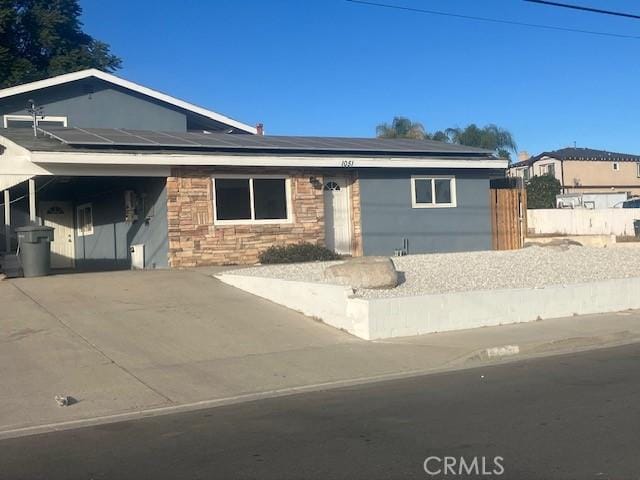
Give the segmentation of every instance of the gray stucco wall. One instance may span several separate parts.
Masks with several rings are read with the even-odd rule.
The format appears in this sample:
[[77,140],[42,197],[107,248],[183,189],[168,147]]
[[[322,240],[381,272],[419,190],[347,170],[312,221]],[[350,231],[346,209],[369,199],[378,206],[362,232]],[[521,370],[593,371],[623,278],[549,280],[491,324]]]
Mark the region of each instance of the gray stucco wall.
[[29,99],[33,99],[42,108],[45,116],[68,116],[68,127],[103,128],[121,128],[183,132],[187,130],[187,118],[185,113],[149,98],[96,79],[86,79],[17,96],[0,101],[0,116],[7,114],[27,114],[26,109]]
[[[127,268],[131,267],[130,246],[136,244],[145,244],[145,268],[168,268],[168,240],[166,184],[165,179],[135,179],[123,178],[110,185],[102,181],[101,187],[103,194],[79,191],[75,196],[75,205],[91,203],[93,212],[93,234],[82,236],[75,236],[76,267],[80,269],[113,268]],[[125,222],[125,205],[124,194],[125,190],[134,190],[138,198],[139,219],[132,223]]]
[[[409,253],[451,252],[491,249],[491,228],[489,198],[489,183],[490,173],[486,171],[444,170],[387,170],[383,172],[374,170],[364,170],[360,172],[360,184],[363,248],[365,255],[393,255],[395,249],[402,249],[404,237],[409,240]],[[456,176],[457,198],[457,208],[412,208],[411,189],[411,175],[452,175]]]

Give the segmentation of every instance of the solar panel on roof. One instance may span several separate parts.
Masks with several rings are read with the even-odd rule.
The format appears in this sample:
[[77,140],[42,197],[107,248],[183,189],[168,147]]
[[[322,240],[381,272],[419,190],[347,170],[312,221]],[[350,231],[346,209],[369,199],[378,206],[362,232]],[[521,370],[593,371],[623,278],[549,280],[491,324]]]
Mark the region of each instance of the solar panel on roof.
[[51,128],[41,129],[44,133],[64,143],[69,144],[98,145],[113,143],[104,138],[83,130],[68,128],[70,129],[60,128],[55,129]]
[[118,129],[97,128],[87,129],[77,128],[76,130],[86,134],[95,136],[107,143],[118,145],[147,144],[148,142]]
[[265,146],[282,149],[293,149],[301,147],[301,144],[297,139],[293,138],[288,139],[284,139],[281,137],[266,137]]
[[407,139],[350,138],[343,137],[273,136],[264,136],[241,134],[187,132],[164,132],[123,129],[106,129],[49,127],[41,130],[51,137],[69,145],[82,146],[137,147],[178,148],[191,148],[214,149],[231,151],[235,150],[292,151],[323,152],[386,153],[426,154],[440,153],[463,153],[472,152],[489,154],[489,152],[463,146],[438,142]]
[[169,143],[173,145],[194,146],[199,145],[199,142],[183,138],[163,132],[144,131],[124,129],[122,130],[157,145],[164,145]]
[[300,146],[302,141],[300,138],[294,137],[284,137],[278,136],[280,137],[269,137],[272,138],[276,138],[280,145],[284,147],[295,148],[300,148]]
[[140,137],[125,133],[121,133],[117,132],[102,133],[101,136],[115,145],[129,145],[144,146],[157,145],[157,143],[151,141]]
[[323,139],[305,138],[294,138],[293,141],[298,149],[303,144],[316,149],[325,148],[327,143]]
[[375,139],[364,139],[359,141],[355,139],[342,139],[337,142],[338,145],[342,145],[346,148],[359,149],[366,148],[364,149],[369,149],[373,146],[378,143]]
[[231,135],[227,135],[223,138],[221,138],[221,134],[198,134],[197,140],[202,146],[211,147],[236,148],[237,144],[233,138],[225,138],[228,137],[234,137]]
[[[219,134],[216,133],[212,134],[208,134],[204,135],[206,139],[209,144],[213,144],[222,140],[228,142],[232,145],[236,147],[259,145],[261,140],[267,137],[248,135],[235,135]],[[247,137],[249,138],[242,138]]]

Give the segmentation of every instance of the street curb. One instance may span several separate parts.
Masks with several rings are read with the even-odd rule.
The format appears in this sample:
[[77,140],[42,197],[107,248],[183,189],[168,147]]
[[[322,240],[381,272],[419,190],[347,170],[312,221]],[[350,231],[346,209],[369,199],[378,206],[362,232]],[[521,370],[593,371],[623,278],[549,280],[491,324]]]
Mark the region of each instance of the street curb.
[[[482,349],[460,357],[437,367],[334,381],[266,391],[208,400],[124,412],[108,415],[18,428],[0,431],[0,441],[16,438],[87,427],[180,413],[185,413],[217,407],[228,406],[260,400],[333,389],[370,384],[385,381],[399,380],[427,375],[469,370],[537,358],[566,355],[592,350],[617,347],[640,342],[640,335],[629,335],[615,340],[583,345],[567,349],[566,339],[559,341],[540,343],[533,345],[506,345]],[[610,335],[601,337],[585,337],[590,339],[612,337]],[[563,345],[558,349],[551,349],[555,345]]]
[[175,413],[183,413],[205,409],[226,406],[291,395],[367,384],[393,380],[397,380],[430,374],[467,369],[475,367],[451,367],[442,366],[431,369],[409,370],[409,371],[372,376],[299,386],[209,400],[124,412],[115,414],[61,422],[32,426],[0,431],[0,441],[8,439],[85,427],[138,419],[147,418]]
[[458,362],[462,362],[467,364],[476,362],[489,364],[498,361],[511,358],[516,359],[577,352],[594,349],[640,342],[640,335],[633,334],[627,330],[602,335],[586,337],[570,337],[552,341],[502,345],[477,350],[458,359]]

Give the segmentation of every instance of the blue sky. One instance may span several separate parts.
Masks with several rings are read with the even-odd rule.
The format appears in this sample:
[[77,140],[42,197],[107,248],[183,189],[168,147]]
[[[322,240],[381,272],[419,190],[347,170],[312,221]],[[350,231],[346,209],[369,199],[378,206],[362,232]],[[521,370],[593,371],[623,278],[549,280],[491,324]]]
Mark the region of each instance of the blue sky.
[[[533,154],[573,144],[640,154],[640,40],[613,38],[503,25],[357,5],[341,0],[81,0],[86,31],[111,45],[113,51],[124,59],[120,76],[214,110],[250,124],[264,122],[267,134],[360,136],[374,136],[376,124],[401,114],[423,123],[429,131],[472,123],[494,123],[511,130],[521,148]],[[520,0],[386,0],[386,3],[457,13],[640,36],[640,20],[617,18],[531,4]],[[614,0],[566,0],[570,2],[640,14],[639,2]]]

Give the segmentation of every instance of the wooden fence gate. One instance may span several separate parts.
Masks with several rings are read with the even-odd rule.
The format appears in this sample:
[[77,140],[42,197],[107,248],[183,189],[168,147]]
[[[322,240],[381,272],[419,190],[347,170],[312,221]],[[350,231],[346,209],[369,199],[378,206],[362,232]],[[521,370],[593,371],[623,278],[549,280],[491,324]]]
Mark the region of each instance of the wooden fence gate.
[[526,190],[519,188],[490,188],[490,195],[491,214],[492,228],[492,246],[494,250],[509,250],[522,248],[527,230],[526,221],[527,202],[526,201]]

